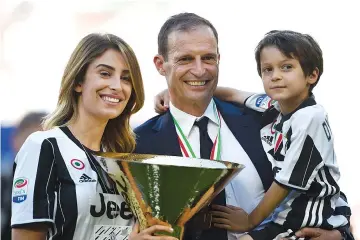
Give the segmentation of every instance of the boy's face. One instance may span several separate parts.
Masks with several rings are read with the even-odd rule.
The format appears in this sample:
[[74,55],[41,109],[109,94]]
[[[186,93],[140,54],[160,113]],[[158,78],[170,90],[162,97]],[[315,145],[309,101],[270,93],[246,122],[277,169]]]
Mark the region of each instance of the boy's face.
[[280,104],[280,106],[284,105],[294,105],[294,109],[289,108],[291,112],[304,100],[309,96],[309,87],[317,81],[318,76],[318,72],[316,69],[310,76],[305,76],[301,66],[297,59],[287,57],[277,48],[273,46],[269,46],[262,49],[260,56],[261,74],[265,91],[273,100],[277,100]]

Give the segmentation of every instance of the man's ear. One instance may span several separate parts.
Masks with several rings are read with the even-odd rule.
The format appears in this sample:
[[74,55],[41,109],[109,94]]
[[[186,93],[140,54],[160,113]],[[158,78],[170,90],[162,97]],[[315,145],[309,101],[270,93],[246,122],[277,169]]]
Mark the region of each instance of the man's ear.
[[158,54],[154,57],[153,61],[157,70],[161,75],[165,76],[165,71],[164,66],[165,60],[163,56]]
[[319,69],[317,68],[315,68],[312,73],[308,76],[308,83],[311,85],[316,83],[318,79],[319,75]]

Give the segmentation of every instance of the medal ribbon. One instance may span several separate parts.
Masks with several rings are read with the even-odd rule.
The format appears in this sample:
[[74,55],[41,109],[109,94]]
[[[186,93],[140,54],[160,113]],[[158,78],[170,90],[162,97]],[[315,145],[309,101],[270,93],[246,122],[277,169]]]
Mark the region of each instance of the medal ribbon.
[[[192,158],[196,158],[196,156],[191,146],[178,123],[176,119],[173,117],[174,122],[177,130],[179,144],[184,157],[190,157],[190,153]],[[220,160],[221,154],[221,137],[220,133],[221,125],[221,117],[220,113],[217,109],[215,103],[213,103],[213,109],[216,114],[217,119],[219,127],[218,129],[218,133],[216,137],[211,151],[210,158],[212,160]]]

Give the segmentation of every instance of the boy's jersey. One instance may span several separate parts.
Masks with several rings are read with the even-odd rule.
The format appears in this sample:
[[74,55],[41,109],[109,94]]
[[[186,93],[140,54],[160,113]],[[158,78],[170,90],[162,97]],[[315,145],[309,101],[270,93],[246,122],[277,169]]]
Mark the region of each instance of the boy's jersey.
[[126,239],[132,228],[134,219],[129,207],[125,202],[123,196],[118,193],[113,181],[105,174],[100,165],[93,156],[91,151],[83,146],[71,133],[67,127],[62,127],[46,131],[33,133],[28,138],[16,156],[12,196],[12,219],[11,223],[13,228],[22,227],[30,223],[46,223],[49,227],[47,239],[87,239]]
[[340,198],[340,190],[337,182],[340,176],[333,144],[333,136],[328,121],[327,114],[322,106],[317,104],[312,96],[307,99],[293,112],[284,116],[280,112],[280,108],[277,102],[272,101],[267,95],[256,94],[248,98],[246,102],[246,106],[257,111],[263,112],[263,126],[260,135],[264,149],[273,168],[274,179],[278,184],[286,187],[292,190],[282,204],[278,207],[273,215],[273,221],[287,228],[298,229],[307,226],[312,226],[330,229],[346,225],[348,222],[346,218],[335,211],[335,206],[343,206],[348,208],[347,203]]

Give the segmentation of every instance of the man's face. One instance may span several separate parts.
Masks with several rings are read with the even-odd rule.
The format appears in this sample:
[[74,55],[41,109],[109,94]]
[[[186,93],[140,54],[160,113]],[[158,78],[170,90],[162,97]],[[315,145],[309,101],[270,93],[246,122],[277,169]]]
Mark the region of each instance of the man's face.
[[174,31],[168,35],[168,60],[163,63],[164,76],[166,77],[171,100],[173,104],[179,108],[185,104],[208,105],[216,88],[218,81],[218,71],[219,57],[216,39],[211,29],[206,26],[199,26],[189,31]]

